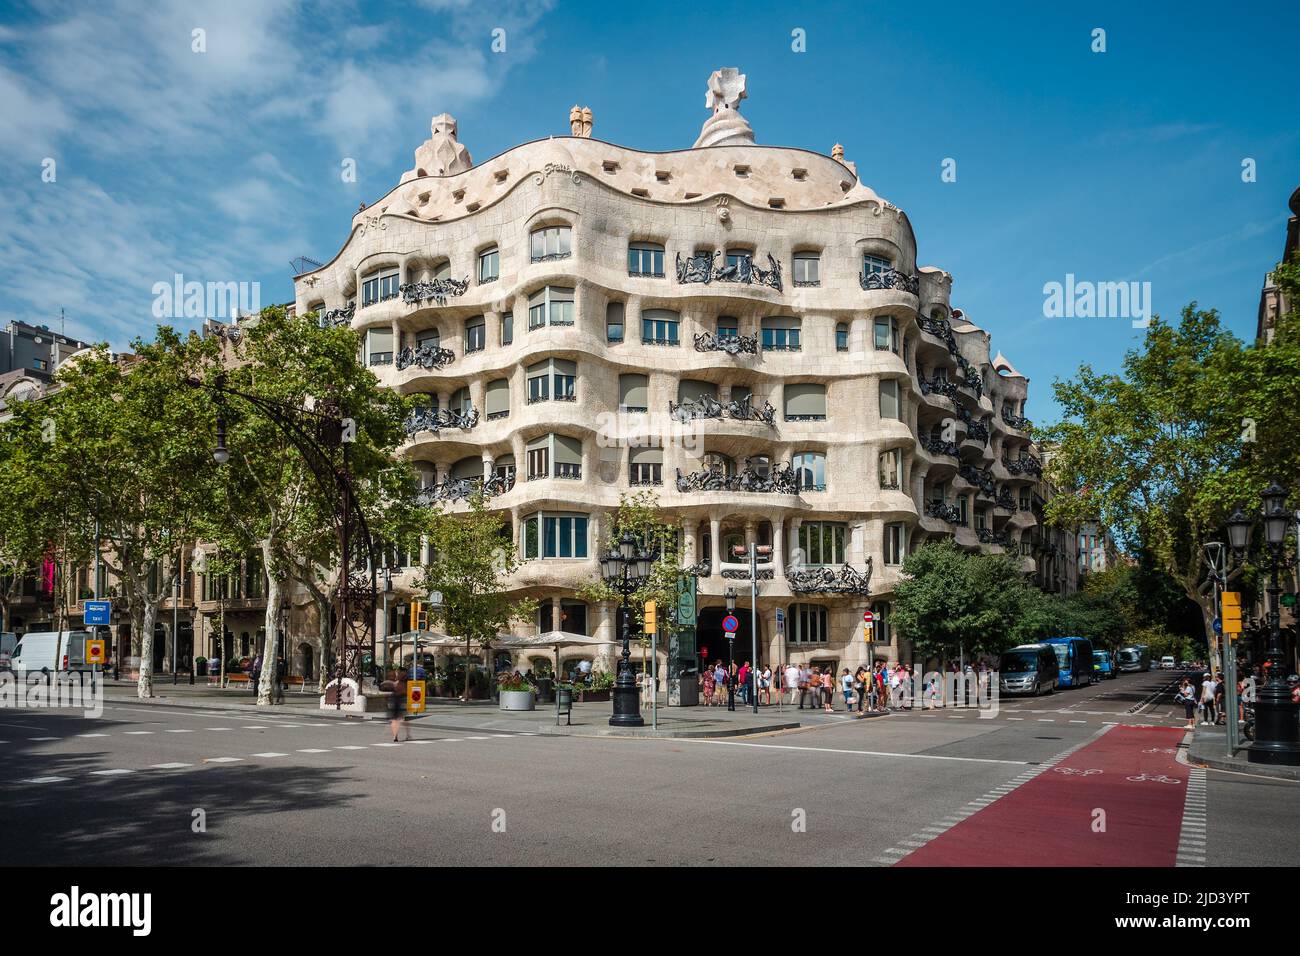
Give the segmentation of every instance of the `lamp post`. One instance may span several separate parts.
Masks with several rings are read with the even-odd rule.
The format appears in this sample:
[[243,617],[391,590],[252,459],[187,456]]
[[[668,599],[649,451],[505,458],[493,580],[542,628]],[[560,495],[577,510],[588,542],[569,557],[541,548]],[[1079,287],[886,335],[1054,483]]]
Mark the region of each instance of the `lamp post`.
[[639,696],[630,663],[630,612],[628,599],[649,575],[653,556],[637,552],[637,541],[630,531],[624,531],[616,547],[601,559],[602,574],[606,583],[620,594],[623,620],[622,635],[622,651],[617,675],[613,689],[613,713],[609,721],[610,726],[639,727],[645,725],[639,709]]
[[[1279,578],[1280,568],[1285,562],[1284,551],[1285,537],[1293,521],[1292,515],[1285,508],[1287,490],[1274,480],[1262,494],[1264,541],[1269,553],[1270,577],[1267,589],[1269,637],[1267,653],[1269,677],[1257,694],[1255,738],[1247,753],[1249,762],[1300,766],[1300,727],[1297,723],[1297,707],[1292,701],[1290,689],[1284,677],[1284,662],[1281,644],[1279,598],[1281,591]],[[1243,552],[1247,549],[1252,521],[1239,507],[1228,520],[1229,539],[1234,549]]]
[[[732,670],[734,666],[734,647],[735,631],[727,631],[729,647],[729,660],[727,674],[728,704],[728,710],[734,711],[734,685],[732,679]],[[728,587],[725,593],[727,614],[732,615],[736,605],[737,593],[732,585]]]

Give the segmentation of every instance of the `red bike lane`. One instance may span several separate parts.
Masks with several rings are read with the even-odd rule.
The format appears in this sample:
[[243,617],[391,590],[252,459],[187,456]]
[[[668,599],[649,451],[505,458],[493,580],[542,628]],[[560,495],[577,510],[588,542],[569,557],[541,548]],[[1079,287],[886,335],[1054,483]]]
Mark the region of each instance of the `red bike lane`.
[[1189,770],[1174,759],[1184,732],[1181,728],[1114,726],[1102,736],[899,860],[896,866],[1098,866],[1143,867],[1175,866]]

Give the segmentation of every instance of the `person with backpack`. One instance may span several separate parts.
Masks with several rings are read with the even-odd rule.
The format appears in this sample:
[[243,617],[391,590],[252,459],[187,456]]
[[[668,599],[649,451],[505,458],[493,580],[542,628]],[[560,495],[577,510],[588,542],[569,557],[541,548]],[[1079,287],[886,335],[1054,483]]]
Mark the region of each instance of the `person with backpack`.
[[1190,730],[1194,729],[1195,723],[1194,719],[1196,702],[1194,693],[1188,678],[1183,677],[1175,698],[1175,703],[1183,703],[1185,710],[1185,729]]
[[1204,714],[1203,725],[1214,725],[1216,721],[1215,698],[1216,682],[1208,672],[1203,675],[1201,690],[1201,704]]

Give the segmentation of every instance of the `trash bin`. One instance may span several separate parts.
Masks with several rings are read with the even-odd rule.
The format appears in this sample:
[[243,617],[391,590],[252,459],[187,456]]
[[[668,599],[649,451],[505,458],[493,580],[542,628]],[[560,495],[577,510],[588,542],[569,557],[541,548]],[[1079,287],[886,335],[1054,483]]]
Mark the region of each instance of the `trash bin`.
[[571,723],[571,717],[573,698],[572,688],[566,687],[557,687],[555,691],[556,711],[556,724],[559,725],[559,718],[563,715],[566,719],[566,725]]
[[553,703],[554,685],[552,678],[546,677],[536,679],[537,691],[537,698],[539,703]]

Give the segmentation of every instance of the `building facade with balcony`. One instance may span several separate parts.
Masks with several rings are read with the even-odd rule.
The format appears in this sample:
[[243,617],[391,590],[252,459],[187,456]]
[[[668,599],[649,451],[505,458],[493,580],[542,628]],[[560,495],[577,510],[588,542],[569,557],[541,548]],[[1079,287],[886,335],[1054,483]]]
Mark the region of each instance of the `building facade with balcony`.
[[[474,165],[449,116],[439,116],[400,184],[354,217],[348,241],[326,265],[295,278],[295,308],[360,332],[363,359],[386,386],[420,399],[403,453],[417,467],[428,502],[460,510],[475,485],[486,485],[524,559],[511,586],[539,602],[538,618],[519,632],[562,630],[609,639],[594,657],[609,667],[617,634],[616,607],[584,603],[577,592],[595,578],[620,496],[650,488],[680,533],[685,566],[699,577],[698,645],[710,660],[727,655],[720,625],[727,586],[739,591],[737,657],[750,658],[748,547],[759,553],[758,657],[851,666],[867,657],[860,624],[866,608],[876,612],[875,656],[909,661],[912,651],[890,627],[890,601],[905,555],[927,540],[949,537],[968,550],[1011,551],[1029,574],[1036,566],[1021,544],[1036,521],[1031,498],[1041,470],[1023,416],[1028,382],[1001,354],[990,355],[989,335],[950,306],[950,274],[917,262],[917,241],[906,214],[860,181],[839,146],[828,156],[797,148],[758,146],[739,108],[745,77],[726,69],[709,79],[710,114],[693,148],[654,154],[593,139],[589,111],[571,113],[572,135],[529,142]],[[551,657],[540,652],[515,656],[521,669]],[[414,584],[414,568],[396,578],[399,588]],[[777,609],[784,611],[785,635],[777,636]]]

